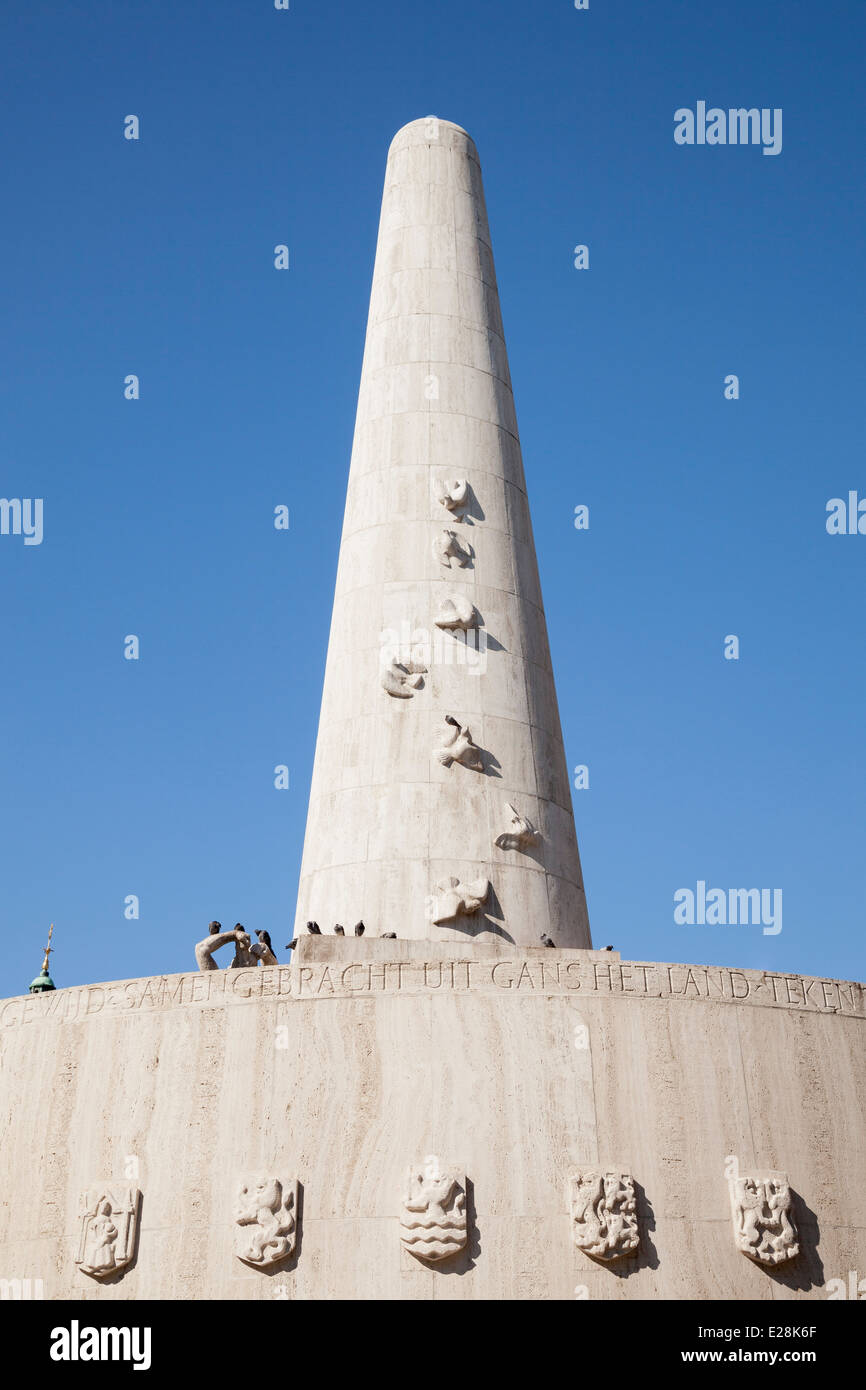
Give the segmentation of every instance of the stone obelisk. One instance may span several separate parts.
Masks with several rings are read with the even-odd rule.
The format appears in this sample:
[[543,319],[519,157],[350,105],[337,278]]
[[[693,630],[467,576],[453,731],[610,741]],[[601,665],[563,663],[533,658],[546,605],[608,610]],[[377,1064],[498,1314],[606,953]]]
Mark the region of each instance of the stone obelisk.
[[559,947],[591,947],[590,934],[479,163],[474,142],[461,127],[432,117],[412,122],[397,133],[389,151],[301,875],[296,930],[314,918],[325,932],[363,918],[370,936],[393,931],[399,938],[504,940],[535,947],[547,936]]

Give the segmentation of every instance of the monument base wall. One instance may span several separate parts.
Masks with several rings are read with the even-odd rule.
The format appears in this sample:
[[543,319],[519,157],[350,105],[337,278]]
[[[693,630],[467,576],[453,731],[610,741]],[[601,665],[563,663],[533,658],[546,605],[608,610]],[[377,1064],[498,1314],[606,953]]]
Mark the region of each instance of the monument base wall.
[[[615,953],[324,937],[301,940],[292,966],[138,979],[0,1001],[0,1279],[40,1281],[48,1299],[772,1299],[827,1298],[827,1281],[866,1275],[866,992],[858,984],[712,967],[622,962]],[[400,1245],[400,1214],[408,1168],[429,1154],[466,1178],[467,1245],[438,1266],[422,1262]],[[594,1163],[626,1172],[634,1178],[641,1243],[637,1253],[608,1265],[576,1248],[569,1193],[571,1173]],[[801,1253],[775,1269],[758,1265],[735,1248],[727,1177],[735,1166],[741,1172],[782,1171],[792,1187]],[[298,1181],[296,1250],[267,1272],[237,1258],[235,1212],[239,1182],[248,1173],[281,1174]],[[78,1266],[82,1193],[105,1180],[141,1189],[135,1254],[125,1270],[97,1279]]]

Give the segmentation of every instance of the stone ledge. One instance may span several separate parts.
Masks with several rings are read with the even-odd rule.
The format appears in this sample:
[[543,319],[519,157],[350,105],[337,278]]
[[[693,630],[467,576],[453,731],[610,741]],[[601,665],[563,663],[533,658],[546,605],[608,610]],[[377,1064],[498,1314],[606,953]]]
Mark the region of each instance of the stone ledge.
[[42,1022],[70,1022],[102,1017],[123,1017],[179,1008],[247,1005],[268,1001],[291,1005],[330,999],[396,999],[449,994],[572,999],[669,1000],[692,1004],[740,1005],[861,1018],[866,1017],[866,989],[859,983],[716,966],[621,961],[617,953],[602,951],[504,948],[502,944],[470,944],[325,937],[306,939],[294,965],[150,977],[63,989],[44,995],[26,995],[0,1001],[0,1031]]

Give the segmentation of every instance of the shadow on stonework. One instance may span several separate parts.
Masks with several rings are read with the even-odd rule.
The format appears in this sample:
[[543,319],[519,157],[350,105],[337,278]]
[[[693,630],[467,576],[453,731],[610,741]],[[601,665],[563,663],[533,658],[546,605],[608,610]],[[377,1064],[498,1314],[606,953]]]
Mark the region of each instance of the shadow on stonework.
[[292,1252],[272,1268],[274,1269],[268,1273],[275,1275],[284,1275],[294,1270],[297,1265],[300,1255],[303,1242],[304,1185],[299,1179],[297,1186],[297,1207],[295,1215],[295,1243]]
[[501,904],[491,882],[483,907],[483,912],[454,918],[447,923],[449,927],[462,933],[468,938],[472,939],[485,935],[492,935],[512,945],[516,944],[513,938],[503,925],[504,916]]
[[483,749],[479,749],[483,766],[483,775],[501,779],[501,765],[499,761],[489,750]]
[[488,932],[512,945],[516,944],[514,939],[504,926],[504,911],[492,882],[488,891],[488,895],[484,905],[484,914],[475,929],[474,936],[483,932]]
[[486,650],[497,652],[508,651],[498,639],[491,635],[488,629],[482,625],[482,629],[484,633],[484,643]]
[[462,505],[463,521],[470,525],[485,521],[485,513],[471,485],[468,484],[465,498]]
[[473,1182],[467,1176],[465,1183],[466,1245],[454,1254],[443,1259],[434,1261],[428,1261],[419,1256],[414,1257],[420,1265],[442,1275],[464,1275],[474,1267],[482,1248],[477,1224]]
[[776,1267],[760,1265],[760,1267],[773,1282],[793,1291],[805,1292],[816,1287],[823,1288],[826,1281],[823,1262],[818,1252],[820,1232],[816,1213],[810,1208],[800,1194],[791,1188],[792,1205],[800,1253],[790,1261]]

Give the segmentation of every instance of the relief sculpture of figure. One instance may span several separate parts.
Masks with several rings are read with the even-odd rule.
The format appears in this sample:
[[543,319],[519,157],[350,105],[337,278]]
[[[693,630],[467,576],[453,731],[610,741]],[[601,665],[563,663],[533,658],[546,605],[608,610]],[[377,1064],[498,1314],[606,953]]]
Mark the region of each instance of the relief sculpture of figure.
[[466,631],[478,625],[478,615],[474,606],[464,595],[456,593],[446,598],[440,603],[437,615],[434,620],[436,626],[443,629],[454,629]]
[[483,771],[484,767],[481,752],[474,743],[468,726],[463,726],[452,715],[445,715],[445,722],[450,726],[441,745],[435,750],[435,756],[446,768],[456,762],[472,770]]
[[232,969],[256,966],[257,960],[252,950],[250,937],[241,924],[237,922],[234,932],[236,944],[235,955],[228,968]]
[[96,1278],[101,1278],[121,1270],[131,1261],[134,1249],[140,1193],[137,1187],[103,1184],[89,1189],[83,1196],[79,1248],[75,1262],[83,1272]]
[[450,568],[458,567],[464,569],[472,557],[472,550],[463,543],[455,530],[446,529],[435,537],[433,543],[433,555],[441,564]]
[[520,815],[512,804],[505,802],[505,811],[506,829],[496,837],[494,842],[497,847],[506,850],[517,850],[536,843],[541,838],[531,822],[526,818]]
[[791,1215],[792,1201],[790,1189],[786,1178],[770,1178],[767,1183],[768,1207],[771,1214],[771,1244],[780,1261],[793,1257],[799,1253],[798,1240]]
[[574,1174],[571,1181],[571,1211],[574,1240],[577,1247],[596,1259],[611,1261],[634,1253],[640,1244],[633,1179],[630,1174],[615,1170],[585,1169]]
[[239,1188],[235,1219],[238,1230],[237,1257],[246,1263],[262,1268],[274,1265],[295,1251],[296,1223],[294,1212],[297,1206],[297,1182],[284,1182],[273,1176],[254,1175],[242,1179]]
[[731,1206],[735,1240],[738,1249],[756,1262],[769,1265],[776,1265],[793,1258],[799,1253],[798,1237],[792,1214],[792,1197],[787,1177],[784,1173],[771,1172],[762,1174],[738,1175],[729,1179]]
[[102,1204],[97,1213],[90,1221],[84,1255],[84,1260],[93,1274],[102,1274],[115,1268],[114,1245],[118,1235],[118,1230],[111,1218],[111,1203],[106,1200]]
[[423,686],[423,676],[426,672],[426,666],[414,661],[403,664],[393,657],[382,667],[381,684],[386,693],[394,697],[406,699],[413,697],[415,690]]
[[464,479],[457,480],[443,480],[439,483],[437,496],[439,503],[455,515],[458,519],[462,519],[468,496],[469,487],[468,480]]
[[214,951],[234,944],[235,957],[231,964],[236,968],[240,965],[256,965],[256,960],[250,948],[250,939],[239,922],[234,931],[222,931],[220,923],[211,921],[209,935],[196,944],[196,962],[200,970],[217,970],[221,968],[214,959]]
[[572,1200],[572,1219],[575,1229],[580,1231],[580,1247],[588,1251],[603,1247],[601,1222],[596,1212],[603,1195],[603,1181],[598,1173],[577,1174],[573,1181]]
[[760,1219],[764,1204],[762,1185],[752,1178],[743,1178],[738,1195],[738,1219],[736,1223],[738,1236],[738,1247],[746,1253],[751,1253],[756,1249],[761,1239]]
[[423,1167],[410,1169],[401,1214],[400,1235],[404,1247],[417,1257],[429,1261],[437,1261],[455,1253],[465,1246],[467,1239],[467,1225],[465,1207],[465,1185],[455,1173],[442,1173],[437,1156],[430,1155],[425,1158]]
[[426,902],[427,918],[433,925],[441,925],[459,916],[475,914],[487,899],[490,886],[488,879],[475,880],[468,884],[462,884],[458,878],[452,876],[436,885],[432,894],[428,897]]

